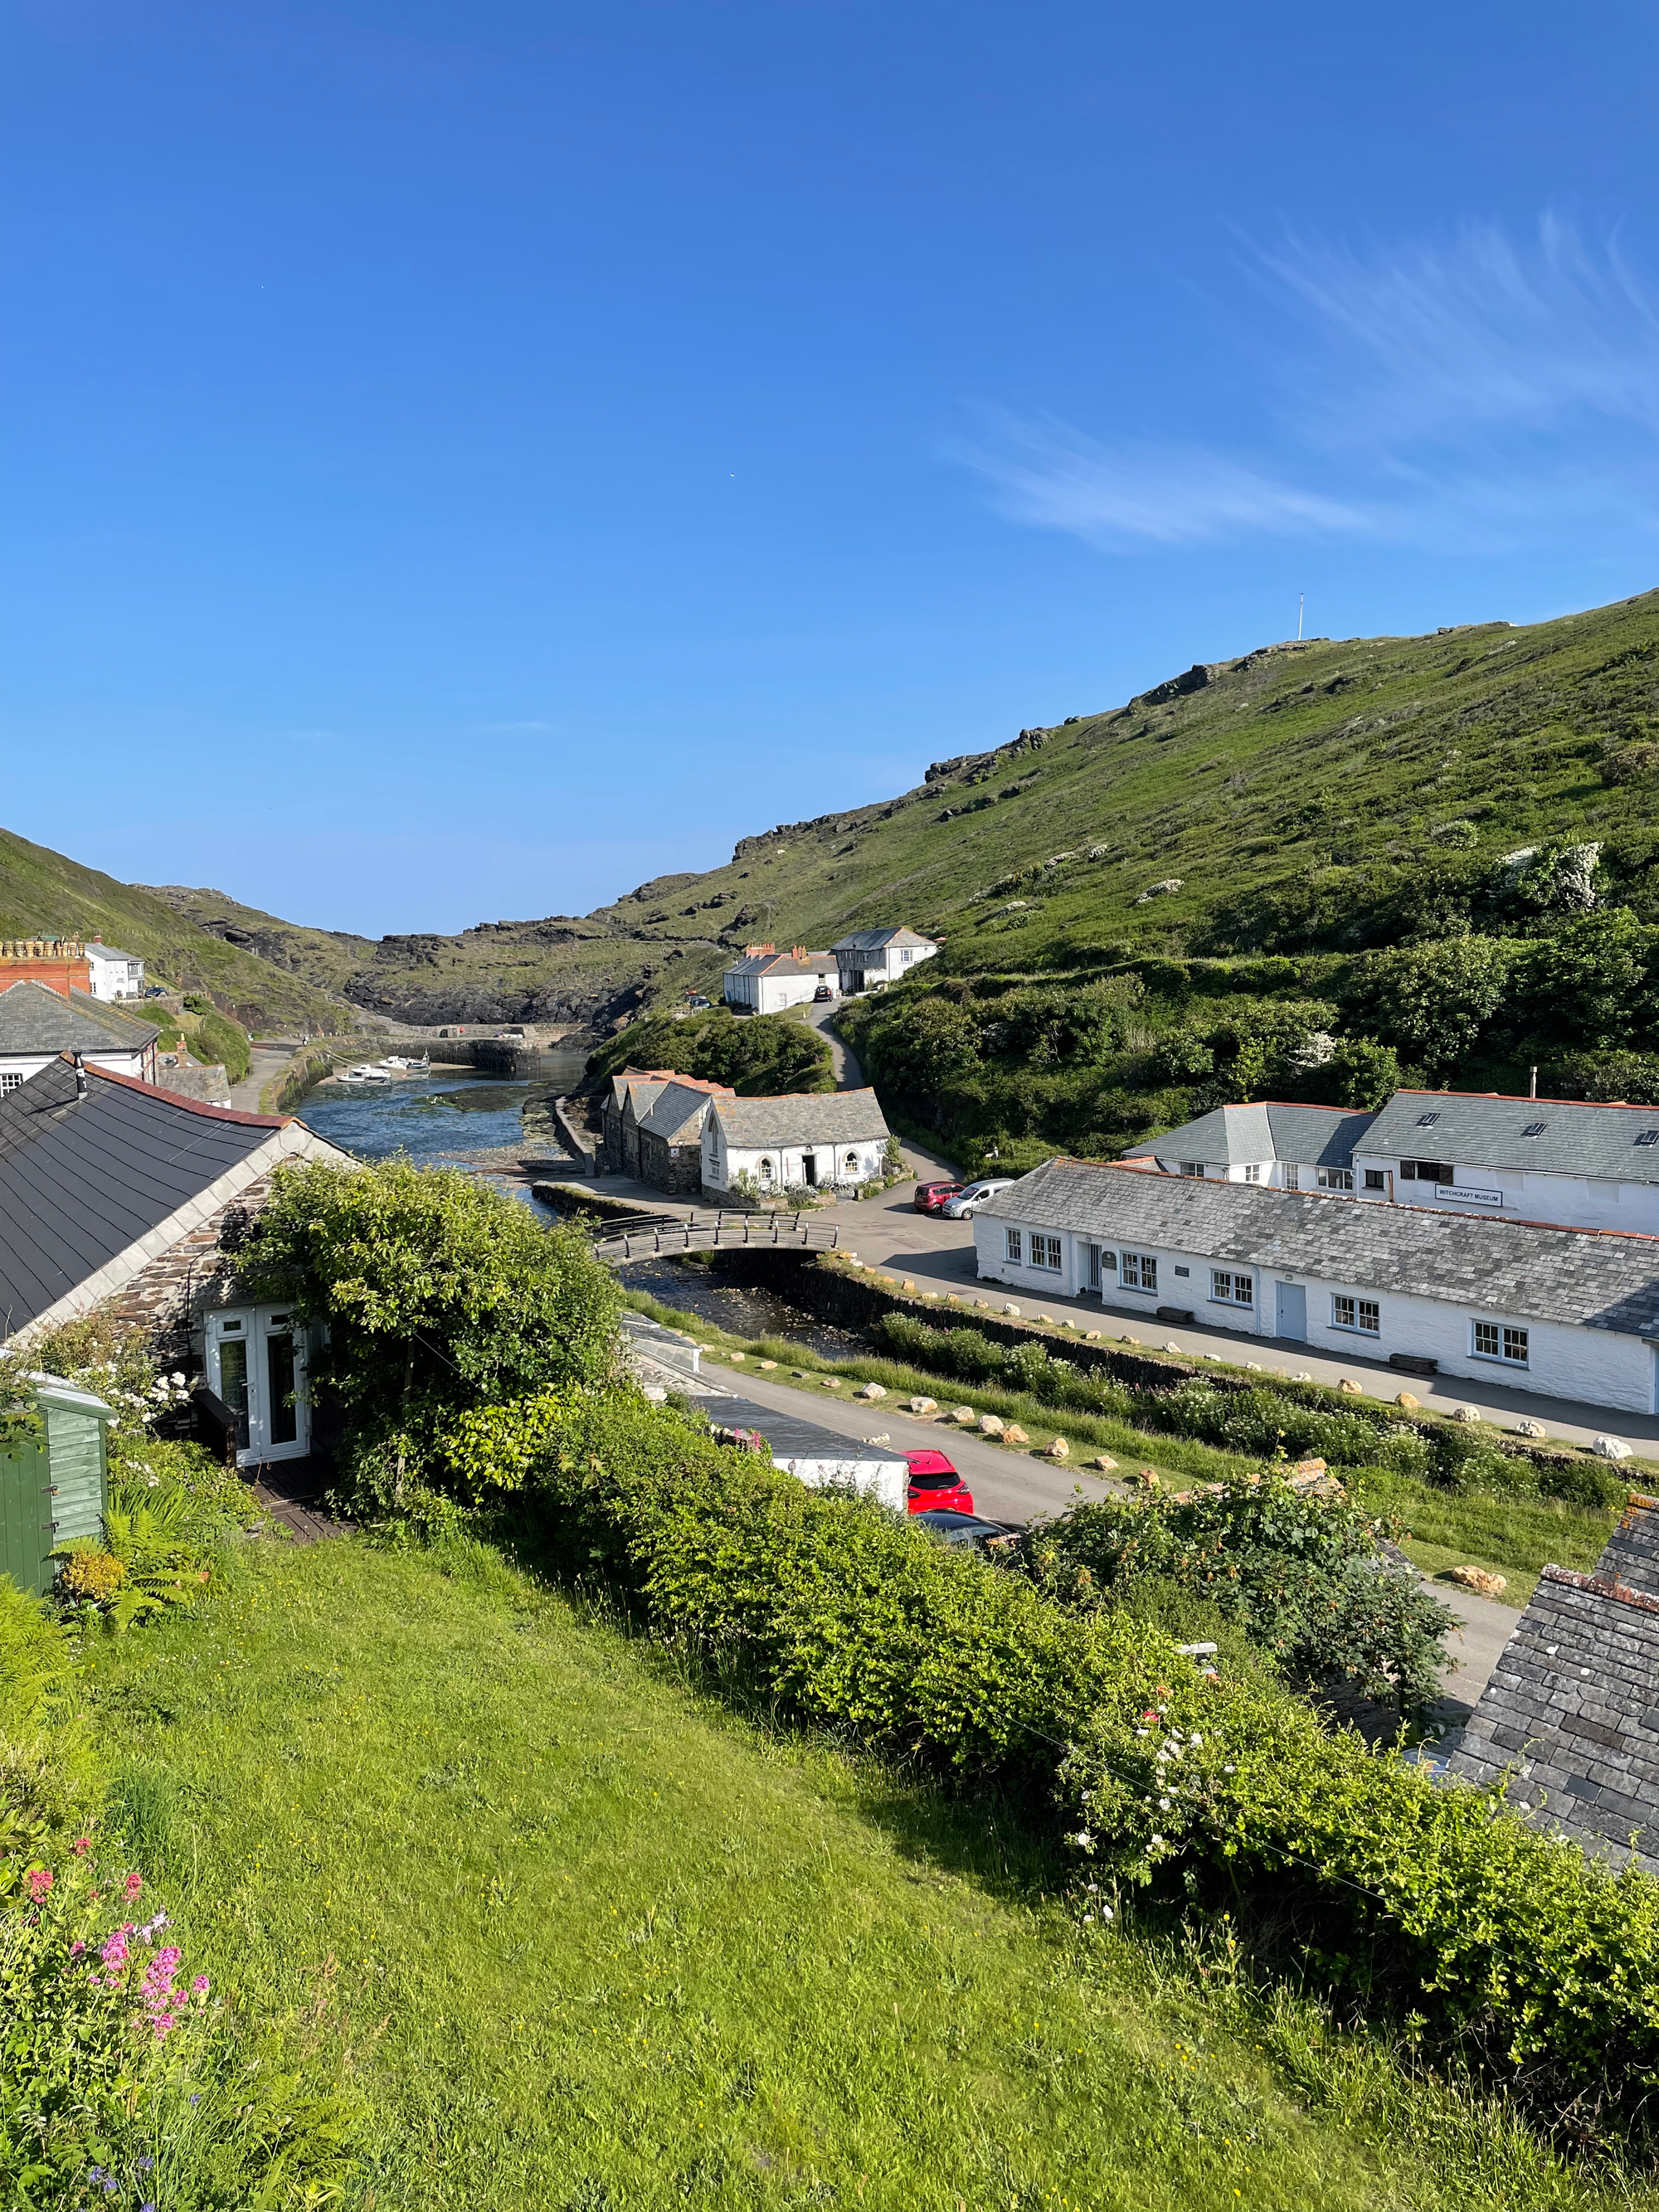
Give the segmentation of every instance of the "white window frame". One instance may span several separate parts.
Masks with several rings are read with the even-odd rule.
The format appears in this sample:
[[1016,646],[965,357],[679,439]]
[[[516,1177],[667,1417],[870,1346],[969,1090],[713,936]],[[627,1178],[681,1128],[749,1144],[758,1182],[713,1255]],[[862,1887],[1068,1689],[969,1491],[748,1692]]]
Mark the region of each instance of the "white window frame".
[[1254,1310],[1255,1279],[1253,1274],[1212,1268],[1210,1301]]
[[0,1072],[0,1096],[3,1096],[21,1088],[27,1079],[20,1071]]
[[1048,1272],[1060,1273],[1063,1266],[1061,1240],[1057,1237],[1034,1232],[1030,1238],[1030,1256],[1029,1264],[1033,1268]]
[[[1470,1357],[1510,1369],[1529,1368],[1529,1328],[1498,1321],[1472,1319],[1470,1324]],[[1481,1340],[1483,1334],[1492,1339],[1490,1348],[1483,1347]]]
[[1024,1265],[1023,1235],[1021,1230],[1009,1226],[1006,1231],[1006,1257],[1008,1262]]
[[1289,1192],[1297,1192],[1300,1188],[1299,1164],[1292,1162],[1283,1163],[1283,1188]]
[[1261,1168],[1257,1163],[1244,1165],[1243,1171],[1243,1180],[1247,1183],[1260,1183],[1261,1177]]
[[1320,1167],[1316,1171],[1317,1186],[1322,1189],[1351,1193],[1354,1190],[1354,1174],[1352,1169],[1346,1169]]
[[1194,1179],[1202,1179],[1206,1174],[1206,1167],[1204,1163],[1182,1161],[1180,1164],[1180,1172],[1182,1178]]
[[1158,1265],[1156,1256],[1124,1250],[1121,1255],[1121,1282],[1123,1288],[1156,1295]]
[[1380,1336],[1380,1303],[1376,1300],[1362,1297],[1357,1294],[1332,1293],[1331,1304],[1333,1329],[1370,1336]]

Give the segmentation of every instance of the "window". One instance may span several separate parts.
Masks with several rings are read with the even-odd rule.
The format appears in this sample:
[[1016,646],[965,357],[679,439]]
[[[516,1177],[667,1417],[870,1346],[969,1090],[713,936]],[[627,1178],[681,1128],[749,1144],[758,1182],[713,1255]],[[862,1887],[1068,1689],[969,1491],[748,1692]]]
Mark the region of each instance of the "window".
[[1364,1171],[1364,1186],[1366,1190],[1382,1191],[1386,1188],[1386,1172],[1377,1169],[1368,1169]]
[[1260,1164],[1247,1164],[1243,1170],[1243,1181],[1248,1183],[1255,1183],[1260,1182],[1261,1174]]
[[1636,1147],[1640,1148],[1650,1147],[1659,1143],[1659,1128],[1645,1129],[1639,1133],[1635,1140]]
[[1203,1178],[1205,1172],[1205,1168],[1203,1163],[1182,1162],[1180,1170],[1182,1176],[1188,1178]]
[[1528,1329],[1492,1322],[1476,1322],[1472,1324],[1472,1351],[1474,1357],[1498,1360],[1515,1365],[1527,1365],[1529,1361],[1529,1340]]
[[1012,1262],[1021,1263],[1023,1259],[1022,1231],[1015,1228],[1008,1228],[1006,1232],[1006,1258]]
[[1031,1249],[1030,1264],[1035,1267],[1058,1272],[1061,1267],[1061,1245],[1059,1237],[1033,1233],[1030,1240]]
[[1454,1169],[1452,1164],[1429,1160],[1402,1160],[1400,1164],[1400,1175],[1403,1181],[1422,1180],[1449,1186],[1454,1184]]
[[1332,1298],[1332,1324],[1334,1328],[1375,1335],[1380,1334],[1380,1310],[1376,1301],[1336,1293]]
[[1419,1127],[1431,1127],[1437,1124],[1440,1117],[1438,1111],[1432,1111],[1419,1115],[1416,1125]]
[[1250,1307],[1254,1304],[1254,1276],[1226,1271],[1212,1270],[1212,1301]]
[[1355,1187],[1352,1170],[1333,1168],[1319,1168],[1316,1177],[1319,1188],[1329,1190],[1352,1192]]
[[1148,1291],[1155,1291],[1157,1287],[1157,1261],[1153,1256],[1126,1251],[1121,1254],[1121,1283],[1126,1289],[1139,1289]]
[[762,1182],[769,1182],[773,1179],[774,1167],[772,1160],[769,1158],[763,1158],[759,1164],[759,1176]]
[[1522,1137],[1534,1139],[1542,1133],[1547,1125],[1542,1121],[1536,1121],[1526,1125],[1522,1131]]
[[22,1087],[25,1079],[23,1075],[17,1072],[0,1073],[0,1097]]
[[1285,1163],[1284,1169],[1284,1188],[1288,1191],[1298,1191],[1300,1188],[1299,1164],[1295,1163]]
[[859,1172],[860,1160],[857,1152],[850,1151],[845,1155],[844,1168],[847,1174],[854,1176]]

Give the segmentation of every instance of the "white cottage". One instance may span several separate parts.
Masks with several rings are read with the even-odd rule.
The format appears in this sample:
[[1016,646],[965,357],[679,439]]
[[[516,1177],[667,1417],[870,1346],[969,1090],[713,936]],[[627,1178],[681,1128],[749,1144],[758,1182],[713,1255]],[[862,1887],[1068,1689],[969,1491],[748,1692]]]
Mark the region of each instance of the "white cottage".
[[1410,1206],[1352,1204],[1342,1195],[1160,1174],[1155,1166],[1104,1165],[1053,1159],[988,1202],[974,1220],[978,1276],[1030,1293],[1098,1298],[1106,1310],[1152,1321],[1200,1323],[1305,1346],[1328,1358],[1361,1357],[1486,1382],[1642,1414],[1659,1412],[1659,1239]]
[[144,986],[144,967],[141,958],[94,940],[87,943],[83,950],[89,969],[90,993],[94,998],[107,1001],[143,996]]
[[890,1134],[872,1088],[836,1092],[762,1097],[720,1097],[710,1098],[703,1121],[702,1178],[704,1188],[714,1194],[736,1189],[739,1175],[751,1176],[762,1193],[798,1188],[851,1187],[880,1174]]
[[853,995],[900,979],[916,965],[939,952],[940,945],[902,927],[896,928],[873,929],[854,933],[836,941],[832,950],[838,969],[842,993]]
[[838,969],[835,955],[829,951],[814,952],[799,945],[781,955],[769,945],[747,947],[744,957],[723,970],[723,994],[726,1004],[735,1010],[769,1014],[813,1000],[821,987],[834,992],[838,988]]
[[62,1055],[79,1056],[86,1065],[143,1080],[153,1080],[156,1072],[157,1027],[115,1011],[76,989],[64,993],[36,981],[24,980],[0,991],[0,1094],[15,1091]]

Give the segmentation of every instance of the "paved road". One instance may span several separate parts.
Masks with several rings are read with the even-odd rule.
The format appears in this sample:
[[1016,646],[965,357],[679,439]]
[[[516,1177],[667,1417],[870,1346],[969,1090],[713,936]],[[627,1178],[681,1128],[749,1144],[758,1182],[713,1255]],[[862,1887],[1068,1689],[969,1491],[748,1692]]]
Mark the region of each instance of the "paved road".
[[265,1041],[252,1045],[250,1073],[232,1087],[230,1096],[233,1108],[249,1112],[258,1111],[259,1095],[265,1084],[284,1069],[300,1047],[295,1041]]
[[865,1080],[858,1059],[830,1025],[840,1010],[839,1001],[823,1004],[809,1002],[802,1010],[804,1020],[823,1036],[830,1048],[836,1085],[840,1091],[863,1087]]
[[[708,1362],[702,1371],[709,1384],[817,1422],[839,1435],[861,1439],[885,1434],[897,1450],[929,1447],[943,1449],[969,1485],[976,1508],[993,1519],[1024,1522],[1063,1511],[1079,1497],[1097,1498],[1121,1492],[1123,1486],[1082,1468],[1055,1467],[973,1436],[907,1416],[890,1401],[870,1404],[821,1388],[810,1393],[757,1374],[752,1363],[738,1370]],[[1458,1617],[1460,1626],[1450,1642],[1451,1663],[1444,1680],[1446,1717],[1457,1719],[1477,1701],[1519,1617],[1515,1609],[1437,1583],[1432,1593]]]

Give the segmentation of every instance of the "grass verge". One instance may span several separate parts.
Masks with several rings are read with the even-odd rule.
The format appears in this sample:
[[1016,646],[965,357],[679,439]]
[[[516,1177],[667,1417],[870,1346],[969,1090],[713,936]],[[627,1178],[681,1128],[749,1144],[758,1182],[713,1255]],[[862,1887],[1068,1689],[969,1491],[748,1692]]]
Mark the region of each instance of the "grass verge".
[[351,2203],[381,2211],[533,2205],[565,2212],[836,2203],[942,2212],[971,2207],[1165,2208],[1599,2207],[1632,2199],[1567,2172],[1499,2112],[1407,2075],[1387,2051],[1337,2033],[1298,1999],[1253,1993],[1224,1943],[1205,1949],[1085,1929],[1048,1891],[1057,1873],[1016,1826],[815,1742],[766,1731],[702,1697],[663,1656],[537,1586],[479,1544],[394,1552],[348,1539],[302,1550],[255,1544],[239,1586],[190,1614],[99,1649],[90,1689],[131,1846],[155,1875],[188,1949],[216,1975],[250,2057],[356,2094],[365,2112]]

